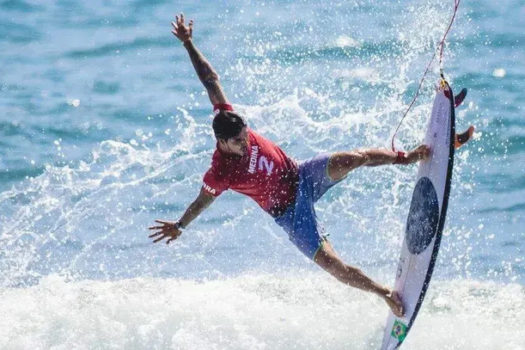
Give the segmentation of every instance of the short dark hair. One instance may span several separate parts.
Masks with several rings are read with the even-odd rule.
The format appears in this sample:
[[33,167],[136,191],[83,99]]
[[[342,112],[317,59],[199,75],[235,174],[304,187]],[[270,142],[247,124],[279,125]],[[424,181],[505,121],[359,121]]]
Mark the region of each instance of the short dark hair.
[[214,118],[212,123],[215,136],[218,139],[229,140],[227,139],[237,136],[241,132],[242,128],[247,126],[245,119],[240,115],[231,111],[227,111],[221,110]]

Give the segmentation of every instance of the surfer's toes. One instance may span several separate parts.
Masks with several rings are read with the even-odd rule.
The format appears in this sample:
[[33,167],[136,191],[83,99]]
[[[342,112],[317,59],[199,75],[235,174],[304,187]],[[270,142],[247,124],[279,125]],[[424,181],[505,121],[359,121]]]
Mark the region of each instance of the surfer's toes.
[[404,314],[404,308],[401,300],[397,292],[393,291],[390,295],[386,300],[393,314],[398,317],[402,317]]
[[404,309],[403,304],[400,297],[399,297],[398,293],[394,291],[393,293],[392,291],[392,298],[394,301],[396,305],[396,309],[397,313],[395,311],[396,316],[401,317],[404,315]]
[[456,134],[455,137],[455,145],[454,145],[456,149],[460,147],[466,143],[470,140],[471,140],[475,130],[475,127],[471,125],[466,131],[460,134]]
[[424,145],[423,152],[423,159],[425,160],[429,158],[431,153],[431,149],[430,146],[426,145]]

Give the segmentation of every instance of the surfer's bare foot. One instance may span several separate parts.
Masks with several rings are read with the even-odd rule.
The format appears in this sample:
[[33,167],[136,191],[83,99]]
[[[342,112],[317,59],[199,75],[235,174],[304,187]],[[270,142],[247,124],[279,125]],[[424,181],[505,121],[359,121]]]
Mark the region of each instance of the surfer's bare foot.
[[426,145],[423,144],[410,151],[406,154],[407,164],[415,163],[416,162],[421,160],[425,160],[429,158],[431,151],[430,147]]
[[475,130],[475,128],[472,124],[466,131],[460,134],[455,134],[455,147],[456,149],[462,146],[470,140],[472,139],[473,134]]
[[401,300],[397,292],[396,291],[392,291],[385,295],[384,299],[390,308],[393,314],[398,317],[402,317],[404,314],[404,308]]

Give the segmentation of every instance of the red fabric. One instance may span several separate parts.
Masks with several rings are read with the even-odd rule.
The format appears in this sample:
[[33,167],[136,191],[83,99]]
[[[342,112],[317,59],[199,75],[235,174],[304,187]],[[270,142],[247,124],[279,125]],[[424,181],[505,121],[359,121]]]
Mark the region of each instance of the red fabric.
[[266,211],[275,216],[281,214],[288,205],[294,201],[298,177],[298,165],[291,159],[276,145],[248,128],[248,152],[243,156],[234,156],[223,153],[218,149],[214,152],[211,166],[204,176],[203,190],[214,196],[218,196],[225,190],[230,189],[248,196],[254,200]]
[[228,104],[216,104],[214,105],[213,106],[213,111],[214,115],[218,114],[221,110],[232,111],[233,111],[233,109],[232,105]]
[[396,159],[393,164],[404,164],[406,160],[406,156],[405,152],[399,151],[397,151],[397,155]]

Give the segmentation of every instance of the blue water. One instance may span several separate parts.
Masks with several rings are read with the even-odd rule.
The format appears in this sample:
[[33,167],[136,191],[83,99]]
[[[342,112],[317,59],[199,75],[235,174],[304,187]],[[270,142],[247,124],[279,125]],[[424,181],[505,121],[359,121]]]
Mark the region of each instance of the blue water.
[[[320,153],[364,147],[386,147],[451,16],[453,1],[276,1],[200,2],[132,1],[120,2],[26,1],[0,0],[0,315],[0,349],[51,348],[298,349],[378,349],[387,311],[381,300],[337,283],[301,255],[278,226],[249,199],[233,193],[224,194],[170,246],[150,244],[147,228],[156,219],[177,220],[197,194],[214,148],[209,102],[183,47],[170,33],[170,22],[180,10],[195,20],[194,41],[218,71],[227,95],[253,128],[281,146],[292,158],[305,159]],[[411,349],[488,349],[524,349],[525,330],[506,327],[525,322],[525,132],[524,109],[525,66],[524,1],[463,1],[447,43],[444,59],[445,74],[455,90],[470,89],[464,105],[457,110],[457,129],[473,124],[477,127],[475,140],[457,152],[445,235],[429,293],[405,347]],[[336,250],[349,263],[357,265],[381,283],[392,284],[417,167],[360,168],[318,202],[318,213]],[[439,69],[434,64],[416,104],[401,128],[396,144],[407,149],[422,141]]]

